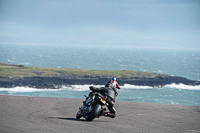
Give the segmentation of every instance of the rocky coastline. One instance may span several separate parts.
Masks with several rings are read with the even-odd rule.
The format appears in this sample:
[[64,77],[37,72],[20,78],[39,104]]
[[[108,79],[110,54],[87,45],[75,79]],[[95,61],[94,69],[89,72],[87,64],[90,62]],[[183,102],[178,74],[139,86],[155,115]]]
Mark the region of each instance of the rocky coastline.
[[[171,76],[163,74],[153,73],[149,73],[139,72],[122,76],[112,75],[104,75],[106,74],[100,75],[94,75],[96,74],[90,75],[80,75],[70,74],[54,75],[54,76],[46,74],[45,72],[41,72],[41,70],[39,71],[35,71],[33,72],[38,74],[37,75],[31,76],[23,76],[17,75],[11,76],[13,75],[5,76],[0,75],[0,87],[5,88],[12,88],[18,86],[24,86],[36,88],[57,89],[63,87],[61,86],[80,85],[90,84],[97,85],[103,85],[107,83],[113,76],[117,76],[117,82],[121,85],[128,84],[142,86],[162,87],[168,84],[173,84],[171,83],[179,84],[181,83],[187,85],[192,85],[192,86],[196,85],[200,85],[200,81],[196,81],[188,79],[183,77],[175,76]],[[13,67],[17,67],[19,69],[18,71],[26,71],[30,69],[31,68],[23,70],[25,66],[20,65],[16,65]],[[1,68],[2,73],[6,70],[4,69]],[[11,69],[15,69],[17,68],[13,68]]]
[[[55,77],[46,77],[42,76],[28,77],[0,77],[0,87],[8,88],[12,88],[18,86],[26,86],[36,88],[44,88],[57,89],[63,87],[61,86],[78,85],[90,84],[97,85],[104,85],[112,77],[108,76],[86,76],[80,77],[82,76],[77,76],[67,75],[69,76]],[[156,77],[142,77],[144,76],[138,77],[121,77],[117,78],[119,85],[129,84],[134,85],[143,86],[162,87],[168,84],[173,84],[171,83],[179,84],[181,83],[187,85],[200,85],[200,81],[195,81],[191,80],[181,77],[175,76],[171,76],[158,74]]]

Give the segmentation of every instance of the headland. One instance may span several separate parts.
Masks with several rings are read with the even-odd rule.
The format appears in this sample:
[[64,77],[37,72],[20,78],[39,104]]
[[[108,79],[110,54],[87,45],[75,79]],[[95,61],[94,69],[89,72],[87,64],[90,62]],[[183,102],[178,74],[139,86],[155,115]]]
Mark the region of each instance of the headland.
[[90,84],[97,85],[103,85],[107,83],[112,77],[117,77],[117,82],[118,80],[119,85],[129,84],[134,85],[143,86],[162,87],[168,84],[173,84],[171,83],[179,84],[181,83],[187,85],[200,85],[200,81],[196,81],[188,79],[183,77],[177,76],[171,76],[163,74],[155,73],[144,72],[125,70],[118,71],[104,70],[92,70],[78,69],[56,68],[47,68],[28,66],[21,65],[9,64],[0,63],[0,87],[9,88],[20,86],[26,86],[36,88],[44,88],[57,89],[63,87],[61,86],[78,85]]

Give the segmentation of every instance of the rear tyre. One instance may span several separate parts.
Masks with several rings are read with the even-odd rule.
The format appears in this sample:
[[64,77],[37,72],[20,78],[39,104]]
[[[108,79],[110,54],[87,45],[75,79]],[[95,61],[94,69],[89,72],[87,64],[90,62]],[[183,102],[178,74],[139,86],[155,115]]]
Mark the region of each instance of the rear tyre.
[[97,117],[101,110],[101,105],[100,104],[96,104],[95,108],[93,110],[89,115],[85,117],[86,121],[91,121],[95,118]]

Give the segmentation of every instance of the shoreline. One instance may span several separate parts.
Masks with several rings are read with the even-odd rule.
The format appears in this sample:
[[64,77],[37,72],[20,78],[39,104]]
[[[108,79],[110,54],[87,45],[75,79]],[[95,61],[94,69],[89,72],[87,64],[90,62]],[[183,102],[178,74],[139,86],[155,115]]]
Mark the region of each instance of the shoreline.
[[[70,76],[65,77],[46,77],[42,76],[30,77],[0,77],[0,87],[7,88],[13,88],[19,86],[19,87],[23,87],[27,86],[28,87],[35,88],[58,89],[63,87],[61,86],[80,85],[92,84],[95,85],[104,85],[109,81],[112,76],[108,77],[102,77],[86,76],[88,77]],[[166,76],[162,77],[159,76],[151,78],[141,77],[142,78],[135,77],[123,78],[125,77],[119,78],[117,76],[117,81],[121,87],[126,84],[128,84],[138,86],[142,86],[157,87],[161,88],[167,85],[174,84],[182,84],[186,85],[195,86],[200,85],[200,81],[195,81],[187,79],[182,77],[172,76]]]

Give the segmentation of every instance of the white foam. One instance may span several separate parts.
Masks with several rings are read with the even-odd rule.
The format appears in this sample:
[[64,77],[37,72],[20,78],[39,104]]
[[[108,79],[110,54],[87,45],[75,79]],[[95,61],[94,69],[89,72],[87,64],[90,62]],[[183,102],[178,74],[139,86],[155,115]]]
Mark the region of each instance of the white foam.
[[179,84],[172,83],[172,84],[167,85],[164,87],[171,88],[181,89],[194,90],[200,90],[200,85],[193,86],[191,85],[186,85],[181,83]]
[[66,89],[78,91],[88,91],[90,86],[93,86],[98,88],[99,87],[103,87],[103,85],[95,85],[91,84],[93,85],[89,85],[85,84],[87,85],[76,85],[66,86],[62,86],[62,89]]
[[125,85],[120,87],[123,89],[152,89],[154,87],[146,86],[138,86],[136,85],[124,84]]
[[13,60],[7,59],[8,62],[16,62]]
[[41,89],[26,87],[16,87],[12,88],[0,88],[0,91],[16,92],[35,92],[48,91],[57,91],[60,89]]
[[[87,85],[74,85],[66,86],[62,86],[61,89],[41,89],[37,88],[23,87],[6,88],[0,88],[0,91],[8,91],[8,93],[23,92],[34,92],[51,91],[59,91],[65,89],[76,91],[89,91],[89,87],[91,86],[98,87],[96,88],[100,87],[104,87],[104,85],[96,85],[90,84],[92,85],[85,84]],[[170,84],[163,87],[168,88],[181,89],[194,90],[200,90],[200,85],[196,86],[187,85],[183,84],[178,84],[172,83],[174,84]],[[120,86],[121,89],[153,89],[153,87],[147,86],[140,86],[128,84],[124,84],[124,86]]]
[[[92,85],[75,85],[67,86],[63,86],[62,89],[69,89],[77,91],[88,91],[90,86],[93,86],[98,88],[99,87],[103,87],[106,85],[96,85],[90,84]],[[124,86],[120,86],[120,88],[125,89],[151,89],[154,87],[146,86],[139,86],[127,84],[124,84]]]
[[[11,93],[14,92],[34,92],[49,91],[56,91],[66,89],[76,91],[88,91],[90,90],[89,87],[92,86],[99,88],[99,87],[103,87],[106,85],[99,85],[87,84],[85,85],[77,85],[63,86],[59,89],[41,89],[37,88],[23,87],[6,88],[0,88],[0,91],[7,91]],[[154,87],[146,86],[139,86],[127,84],[124,84],[124,86],[120,86],[121,89],[151,89]]]

